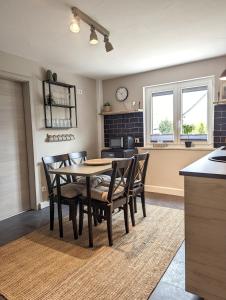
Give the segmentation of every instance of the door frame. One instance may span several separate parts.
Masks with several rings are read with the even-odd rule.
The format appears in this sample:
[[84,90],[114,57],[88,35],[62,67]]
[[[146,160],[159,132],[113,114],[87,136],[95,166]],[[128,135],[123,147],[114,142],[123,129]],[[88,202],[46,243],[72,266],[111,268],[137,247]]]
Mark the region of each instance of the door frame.
[[37,157],[35,139],[34,141],[35,131],[35,114],[34,103],[31,91],[32,91],[32,85],[33,85],[31,77],[13,73],[8,72],[0,70],[0,79],[12,81],[20,83],[22,87],[24,110],[25,133],[26,137],[27,158],[28,172],[29,195],[30,203],[30,208],[37,210],[38,206],[37,202],[38,196],[37,173],[36,166]]

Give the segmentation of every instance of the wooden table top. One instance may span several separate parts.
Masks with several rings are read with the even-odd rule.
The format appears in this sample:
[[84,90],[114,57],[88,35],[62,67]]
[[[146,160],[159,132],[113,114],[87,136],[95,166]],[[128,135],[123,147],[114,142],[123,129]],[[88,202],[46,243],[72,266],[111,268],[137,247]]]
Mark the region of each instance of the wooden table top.
[[81,165],[74,165],[60,168],[52,170],[49,170],[50,173],[55,174],[67,175],[86,176],[91,176],[95,175],[102,174],[105,172],[110,171],[112,168],[112,164],[96,166],[90,166],[83,164],[79,164]]

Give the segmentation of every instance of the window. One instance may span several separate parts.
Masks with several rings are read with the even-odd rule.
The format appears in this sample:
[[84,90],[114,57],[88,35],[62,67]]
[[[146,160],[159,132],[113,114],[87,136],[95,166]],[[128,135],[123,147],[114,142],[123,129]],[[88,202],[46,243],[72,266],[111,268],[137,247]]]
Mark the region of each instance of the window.
[[[145,103],[146,135],[146,143],[162,142],[181,143],[187,139],[201,143],[211,143],[211,113],[212,109],[211,100],[213,100],[213,77],[205,78],[155,86],[145,88]],[[188,134],[186,129],[190,129]]]

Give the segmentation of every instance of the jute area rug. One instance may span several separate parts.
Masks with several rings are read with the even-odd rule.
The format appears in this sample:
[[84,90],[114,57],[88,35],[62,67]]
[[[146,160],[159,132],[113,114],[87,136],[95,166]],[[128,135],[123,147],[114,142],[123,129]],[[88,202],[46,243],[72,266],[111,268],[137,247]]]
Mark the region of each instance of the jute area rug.
[[73,240],[72,224],[68,221],[64,221],[64,239],[58,239],[58,229],[56,225],[54,232],[49,232],[48,225],[0,248],[0,292],[9,300],[75,300],[102,299],[106,300],[117,299],[126,300],[147,299],[161,278],[182,242],[184,238],[184,226],[183,211],[159,206],[147,205],[147,217],[143,219],[140,207],[136,217],[136,227],[130,226],[130,233],[125,235],[123,212],[115,214],[113,218],[113,229],[114,247],[108,247],[106,226],[105,222],[94,228],[94,249],[88,249],[87,225],[85,222],[84,233],[77,241]]

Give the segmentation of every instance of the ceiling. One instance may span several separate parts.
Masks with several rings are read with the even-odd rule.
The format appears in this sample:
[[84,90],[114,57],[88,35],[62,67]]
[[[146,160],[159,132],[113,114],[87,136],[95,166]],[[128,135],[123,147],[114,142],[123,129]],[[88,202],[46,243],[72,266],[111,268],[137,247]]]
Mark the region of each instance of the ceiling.
[[[226,54],[226,0],[220,0],[112,0],[6,0],[0,0],[0,50],[24,57],[76,73],[94,78],[100,78],[105,79],[169,66]],[[74,34],[69,31],[71,16],[70,7],[75,5],[105,27],[111,32],[111,41],[115,49],[107,54],[102,40],[96,47],[88,43],[90,30],[88,26],[81,22],[81,30],[79,34]],[[101,41],[102,36],[98,35]]]

